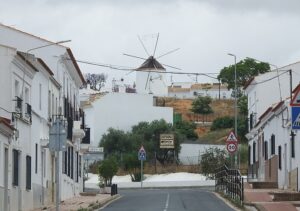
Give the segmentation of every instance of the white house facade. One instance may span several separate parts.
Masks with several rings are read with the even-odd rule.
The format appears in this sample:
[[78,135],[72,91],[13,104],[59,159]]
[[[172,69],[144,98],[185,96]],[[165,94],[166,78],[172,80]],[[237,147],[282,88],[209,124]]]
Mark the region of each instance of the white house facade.
[[228,90],[227,86],[223,84],[215,83],[209,84],[211,83],[202,83],[204,84],[197,83],[193,84],[185,83],[173,83],[173,85],[168,87],[168,95],[169,97],[173,97],[181,99],[193,99],[199,96],[208,96],[214,99],[232,99],[232,90]]
[[298,167],[300,163],[300,149],[299,142],[300,138],[296,130],[292,130],[291,108],[290,104],[291,98],[294,94],[291,92],[291,88],[297,87],[300,79],[299,75],[300,71],[300,63],[299,62],[280,68],[278,72],[274,71],[260,75],[249,81],[244,90],[248,96],[249,127],[249,131],[246,136],[248,140],[248,166],[248,177],[255,181],[272,182],[277,184],[279,188],[285,189],[289,188],[294,190],[299,191],[298,184],[300,180],[298,173]]
[[85,121],[87,126],[92,126],[90,129],[90,136],[91,146],[98,146],[102,137],[110,127],[126,131],[130,131],[132,127],[142,121],[147,122],[163,119],[169,123],[173,123],[173,108],[167,107],[159,107],[155,105],[155,96],[147,94],[125,93],[115,93],[117,92],[103,94],[99,93],[91,94],[89,90],[83,89],[81,91],[82,106],[85,113]]
[[82,113],[79,107],[79,87],[85,82],[71,50],[68,48],[7,26],[0,24],[0,49],[1,85],[6,88],[1,89],[0,112],[0,126],[3,130],[0,141],[0,156],[4,170],[8,169],[7,173],[0,173],[0,210],[28,210],[54,203],[55,197],[55,154],[49,150],[49,132],[52,124],[57,117],[62,119],[67,131],[67,141],[66,150],[60,153],[60,195],[62,200],[78,195],[83,190],[82,155],[80,148],[81,140],[84,135],[82,122]]

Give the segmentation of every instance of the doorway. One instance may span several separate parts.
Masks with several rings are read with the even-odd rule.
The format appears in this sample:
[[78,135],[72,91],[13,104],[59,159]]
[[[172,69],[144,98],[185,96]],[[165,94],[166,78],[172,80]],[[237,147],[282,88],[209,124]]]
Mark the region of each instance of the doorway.
[[5,147],[4,154],[4,210],[9,210],[9,205],[8,188],[8,149],[9,148]]

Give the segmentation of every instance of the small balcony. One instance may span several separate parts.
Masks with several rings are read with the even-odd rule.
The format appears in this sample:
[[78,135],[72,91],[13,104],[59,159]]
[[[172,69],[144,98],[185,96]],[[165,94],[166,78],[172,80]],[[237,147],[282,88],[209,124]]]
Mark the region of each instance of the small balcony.
[[20,97],[16,96],[14,100],[15,102],[15,112],[20,115],[22,114],[22,101],[23,101]]

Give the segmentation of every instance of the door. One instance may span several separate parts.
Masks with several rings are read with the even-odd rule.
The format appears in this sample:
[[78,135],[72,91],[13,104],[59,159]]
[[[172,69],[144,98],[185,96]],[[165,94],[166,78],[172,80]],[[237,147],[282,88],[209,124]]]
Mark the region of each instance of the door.
[[5,147],[4,156],[4,210],[9,210],[8,189],[8,148]]

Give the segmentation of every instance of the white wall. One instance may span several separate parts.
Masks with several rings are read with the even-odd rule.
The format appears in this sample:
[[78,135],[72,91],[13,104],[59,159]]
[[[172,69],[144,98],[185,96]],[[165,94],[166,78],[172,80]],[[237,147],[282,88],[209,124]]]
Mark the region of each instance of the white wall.
[[[136,89],[137,93],[142,94],[147,94],[151,93],[156,96],[167,96],[168,94],[168,87],[166,83],[165,76],[165,74],[162,74],[158,72],[146,72],[136,71]],[[152,81],[151,79],[152,77]]]
[[153,106],[153,95],[147,95],[127,93],[108,93],[98,99],[92,103],[92,107],[84,109],[86,116],[86,125],[91,127],[91,146],[98,146],[103,134],[105,134],[110,127],[122,130],[127,131],[131,130],[131,127],[137,124],[142,121],[150,122],[154,120],[158,120],[163,119],[169,123],[173,123],[173,108],[165,107],[157,107]]
[[218,145],[202,144],[188,143],[184,143],[182,144],[181,145],[181,150],[178,156],[181,163],[185,165],[193,165],[198,164],[201,159],[201,157],[205,152],[206,150],[210,148],[214,148],[225,149],[225,145]]

